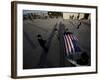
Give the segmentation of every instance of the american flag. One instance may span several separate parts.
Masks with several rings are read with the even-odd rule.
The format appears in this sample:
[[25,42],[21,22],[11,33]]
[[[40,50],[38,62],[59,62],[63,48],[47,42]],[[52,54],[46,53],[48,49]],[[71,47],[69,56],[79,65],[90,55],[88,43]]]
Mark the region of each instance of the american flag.
[[76,52],[81,52],[81,50],[78,44],[78,40],[76,36],[74,36],[71,32],[70,34],[66,33],[67,34],[64,34],[63,38],[64,36],[65,49],[65,53],[66,51],[67,55],[69,55]]

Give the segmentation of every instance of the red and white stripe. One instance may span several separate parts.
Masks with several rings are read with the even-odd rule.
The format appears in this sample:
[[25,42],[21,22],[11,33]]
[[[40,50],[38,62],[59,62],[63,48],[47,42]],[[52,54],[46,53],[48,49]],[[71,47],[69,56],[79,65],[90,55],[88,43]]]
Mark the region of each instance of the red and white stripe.
[[77,39],[71,34],[67,34],[69,35],[64,35],[65,48],[66,53],[69,54],[73,52],[75,52],[74,47],[72,40],[75,39]]
[[69,51],[68,46],[65,36],[64,36],[65,48],[65,52],[68,53],[70,52],[68,51],[68,49]]
[[70,42],[72,51],[74,52],[75,50],[74,51],[74,46],[72,42],[71,35],[68,35],[68,38]]

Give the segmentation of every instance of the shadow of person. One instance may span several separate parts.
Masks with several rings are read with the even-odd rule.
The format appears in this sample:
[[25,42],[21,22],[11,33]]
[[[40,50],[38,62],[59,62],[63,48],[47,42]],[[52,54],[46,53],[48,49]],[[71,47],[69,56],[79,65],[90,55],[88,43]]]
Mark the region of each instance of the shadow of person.
[[37,35],[38,41],[40,45],[43,49],[43,51],[40,56],[40,60],[38,64],[39,68],[42,67],[43,68],[44,67],[48,67],[47,63],[48,61],[47,62],[47,57],[48,51],[50,47],[53,36],[54,38],[55,32],[56,30],[57,32],[57,27],[56,29],[57,24],[55,24],[53,29],[48,39],[46,40],[44,40],[41,34],[39,34]]
[[88,65],[89,63],[89,57],[86,52],[83,52],[81,55],[80,59],[77,60],[77,64],[84,65]]
[[39,34],[37,35],[38,41],[40,45],[43,49],[43,51],[40,57],[40,60],[37,67],[40,68],[44,68],[46,65],[46,61],[48,49],[45,44],[46,44],[47,41],[42,38],[42,35]]
[[37,37],[38,37],[38,41],[41,47],[42,47],[45,52],[49,51],[48,50],[45,45],[46,41],[47,40],[43,40],[42,35],[38,34]]
[[81,22],[80,22],[77,27],[78,30],[81,25]]

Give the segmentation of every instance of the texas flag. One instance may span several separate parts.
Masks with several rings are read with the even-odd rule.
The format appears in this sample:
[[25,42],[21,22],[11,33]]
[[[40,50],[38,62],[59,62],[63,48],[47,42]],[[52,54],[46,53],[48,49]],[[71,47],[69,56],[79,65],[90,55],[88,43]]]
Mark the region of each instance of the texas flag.
[[66,32],[66,34],[65,32],[63,37],[64,37],[65,48],[65,52],[67,55],[72,54],[76,52],[81,52],[81,50],[78,44],[78,40],[76,36],[75,36],[71,33],[70,32]]

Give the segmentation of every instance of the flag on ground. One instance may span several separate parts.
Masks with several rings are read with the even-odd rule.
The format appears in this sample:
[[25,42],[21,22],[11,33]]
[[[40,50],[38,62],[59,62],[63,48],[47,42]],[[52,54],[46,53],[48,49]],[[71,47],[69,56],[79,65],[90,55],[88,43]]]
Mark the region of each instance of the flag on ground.
[[72,54],[76,52],[81,52],[81,50],[78,44],[78,40],[76,36],[75,37],[72,33],[68,33],[66,32],[63,37],[64,37],[65,49],[65,51],[67,54],[68,55]]

